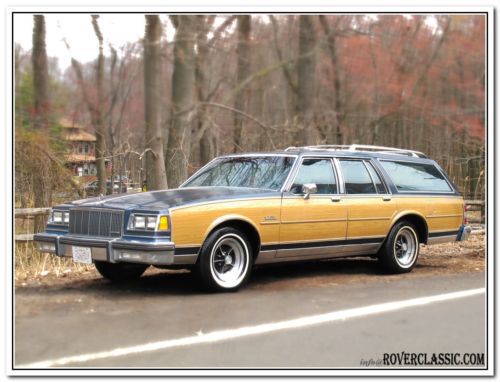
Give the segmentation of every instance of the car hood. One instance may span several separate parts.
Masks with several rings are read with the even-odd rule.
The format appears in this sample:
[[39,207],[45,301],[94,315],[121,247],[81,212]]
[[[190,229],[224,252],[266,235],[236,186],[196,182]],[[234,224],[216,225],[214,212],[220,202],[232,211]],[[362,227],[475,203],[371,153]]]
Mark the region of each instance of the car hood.
[[162,210],[191,204],[245,198],[275,196],[280,195],[280,191],[233,187],[191,187],[189,188],[181,188],[166,190],[107,196],[78,200],[71,203],[72,206],[99,207],[126,209],[139,209]]

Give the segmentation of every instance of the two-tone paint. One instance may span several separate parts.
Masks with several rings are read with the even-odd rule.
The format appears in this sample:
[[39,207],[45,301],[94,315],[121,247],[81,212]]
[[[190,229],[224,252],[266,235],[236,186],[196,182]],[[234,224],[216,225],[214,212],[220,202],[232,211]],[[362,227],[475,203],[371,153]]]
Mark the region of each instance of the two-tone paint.
[[[238,226],[249,236],[254,247],[255,263],[264,263],[322,258],[365,255],[373,255],[379,250],[393,225],[402,218],[413,220],[419,230],[420,243],[431,244],[464,239],[464,201],[445,173],[440,170],[453,191],[437,193],[405,192],[398,191],[379,161],[384,160],[399,160],[437,165],[430,159],[406,157],[378,153],[317,151],[313,152],[300,151],[294,152],[240,154],[261,156],[284,155],[294,157],[295,162],[282,188],[276,191],[259,189],[222,187],[181,187],[177,189],[94,198],[57,206],[56,210],[67,210],[79,208],[103,208],[123,211],[123,233],[120,238],[111,239],[73,236],[68,233],[67,227],[51,224],[43,234],[36,235],[35,240],[39,243],[54,243],[54,252],[61,256],[71,256],[71,245],[92,247],[92,259],[112,262],[127,261],[120,254],[157,252],[165,257],[155,256],[153,263],[162,265],[181,264],[195,264],[203,244],[211,232],[224,225]],[[338,193],[329,195],[311,195],[307,198],[289,192],[300,165],[305,158],[329,158],[333,162],[338,184]],[[356,159],[370,162],[383,180],[386,194],[346,194],[338,160],[344,158]],[[145,213],[169,216],[169,232],[133,232],[127,230],[128,219],[132,213]]]

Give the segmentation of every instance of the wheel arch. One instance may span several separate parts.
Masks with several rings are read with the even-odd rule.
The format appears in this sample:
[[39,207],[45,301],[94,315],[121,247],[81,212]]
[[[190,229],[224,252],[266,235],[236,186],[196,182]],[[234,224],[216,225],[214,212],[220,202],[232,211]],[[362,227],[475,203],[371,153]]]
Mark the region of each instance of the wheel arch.
[[203,242],[207,241],[206,240],[215,230],[226,227],[231,227],[239,230],[245,234],[252,245],[252,252],[254,260],[256,259],[260,251],[260,243],[261,245],[260,233],[257,228],[251,220],[243,216],[239,215],[228,215],[215,220],[209,227],[205,233]]
[[412,223],[416,229],[418,234],[419,242],[423,244],[427,244],[429,234],[427,221],[423,215],[416,211],[406,211],[397,215],[393,220],[391,225],[391,229],[396,224],[402,221],[408,221]]

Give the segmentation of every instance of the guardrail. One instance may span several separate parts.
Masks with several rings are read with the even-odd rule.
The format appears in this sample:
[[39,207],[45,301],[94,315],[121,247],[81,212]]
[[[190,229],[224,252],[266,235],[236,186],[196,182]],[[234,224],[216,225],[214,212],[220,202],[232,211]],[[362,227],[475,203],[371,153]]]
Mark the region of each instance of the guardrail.
[[[466,200],[465,203],[467,212],[472,211],[480,211],[480,218],[468,218],[469,223],[477,223],[484,224],[485,220],[485,202],[482,200]],[[15,209],[15,219],[31,219],[36,216],[47,215],[50,213],[51,207],[44,207],[42,208],[23,208]],[[33,233],[15,234],[15,241],[25,242],[28,241],[32,241],[34,235]]]

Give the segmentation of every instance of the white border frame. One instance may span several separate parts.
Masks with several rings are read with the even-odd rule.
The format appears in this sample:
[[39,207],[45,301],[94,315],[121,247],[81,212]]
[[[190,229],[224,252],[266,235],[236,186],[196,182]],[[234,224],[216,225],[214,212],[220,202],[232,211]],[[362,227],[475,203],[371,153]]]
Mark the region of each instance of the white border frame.
[[256,0],[252,6],[235,6],[233,1],[221,0],[210,6],[202,5],[191,0],[184,1],[182,6],[162,6],[159,0],[149,0],[155,4],[138,6],[129,0],[117,1],[106,0],[111,5],[101,6],[69,6],[61,0],[52,0],[53,6],[39,6],[22,0],[15,6],[5,8],[4,19],[5,36],[2,40],[6,54],[6,65],[0,82],[6,102],[1,104],[4,111],[6,128],[2,129],[0,140],[7,158],[0,167],[0,174],[10,187],[13,180],[12,168],[13,148],[11,144],[13,137],[12,123],[13,117],[12,81],[12,12],[93,12],[142,12],[146,8],[148,12],[190,12],[194,13],[217,12],[245,13],[260,12],[265,13],[284,12],[295,14],[304,12],[371,13],[399,12],[415,14],[433,12],[440,13],[453,12],[470,13],[483,12],[488,14],[487,35],[487,136],[488,155],[487,160],[487,246],[487,277],[488,331],[490,335],[486,357],[490,370],[425,370],[419,371],[400,369],[365,370],[361,369],[345,370],[317,370],[313,368],[306,370],[285,369],[273,370],[260,369],[252,370],[205,370],[201,369],[175,370],[138,370],[116,369],[107,370],[93,369],[83,371],[79,370],[15,370],[11,369],[13,357],[12,326],[13,293],[12,254],[13,246],[12,217],[13,196],[10,188],[4,192],[0,209],[0,216],[11,216],[8,220],[0,219],[0,229],[3,243],[7,243],[4,259],[4,270],[7,287],[2,295],[3,305],[6,309],[4,326],[6,335],[4,339],[6,359],[5,369],[8,376],[141,376],[146,374],[152,376],[233,376],[237,375],[270,376],[354,376],[489,376],[493,375],[496,364],[494,357],[494,300],[496,296],[494,276],[495,261],[494,254],[494,236],[500,237],[500,230],[494,226],[494,177],[498,170],[495,166],[494,144],[496,141],[494,111],[494,59],[495,53],[494,38],[494,28],[495,18],[493,6],[463,6],[471,2],[443,0],[447,5],[435,6],[435,2],[428,0],[407,2],[404,8],[393,1],[384,0],[377,6],[367,6],[359,0],[352,0],[349,6],[332,6],[330,1],[317,0],[315,4],[305,6],[296,0],[284,1],[274,0],[276,4],[270,6],[267,0]]

